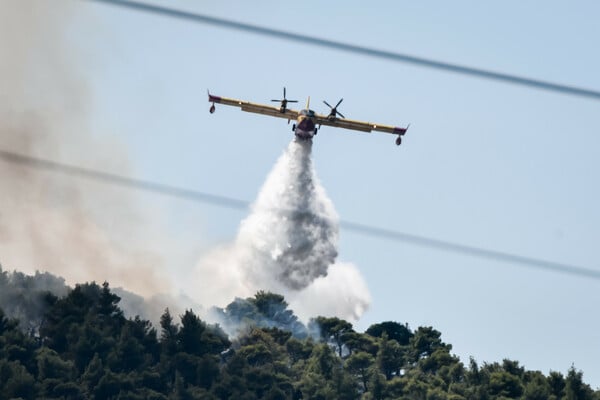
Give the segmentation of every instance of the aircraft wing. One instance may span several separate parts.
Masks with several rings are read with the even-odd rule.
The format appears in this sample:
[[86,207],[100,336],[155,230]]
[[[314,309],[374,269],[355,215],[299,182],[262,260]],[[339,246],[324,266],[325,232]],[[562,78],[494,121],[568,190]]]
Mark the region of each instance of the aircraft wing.
[[282,113],[280,107],[276,107],[239,100],[216,96],[209,94],[209,102],[216,103],[225,104],[225,105],[238,107],[243,111],[266,115],[273,117],[291,120],[296,120],[298,116],[298,111],[289,109],[285,109]]
[[400,135],[404,135],[407,129],[405,128],[384,125],[368,122],[359,121],[327,116],[321,115],[316,115],[316,124],[353,130],[365,132],[377,131]]

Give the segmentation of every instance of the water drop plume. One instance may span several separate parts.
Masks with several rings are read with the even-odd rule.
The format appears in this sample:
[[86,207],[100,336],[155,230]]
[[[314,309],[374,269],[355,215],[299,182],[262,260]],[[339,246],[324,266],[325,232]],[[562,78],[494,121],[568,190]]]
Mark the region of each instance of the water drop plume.
[[242,221],[234,242],[215,249],[199,261],[191,292],[201,304],[223,306],[236,297],[249,297],[261,289],[283,294],[296,314],[304,320],[317,315],[329,315],[356,321],[368,307],[371,299],[367,287],[357,268],[351,264],[337,262],[338,250],[339,221],[333,205],[316,175],[311,156],[312,142],[294,139],[277,161],[262,187],[248,217]]

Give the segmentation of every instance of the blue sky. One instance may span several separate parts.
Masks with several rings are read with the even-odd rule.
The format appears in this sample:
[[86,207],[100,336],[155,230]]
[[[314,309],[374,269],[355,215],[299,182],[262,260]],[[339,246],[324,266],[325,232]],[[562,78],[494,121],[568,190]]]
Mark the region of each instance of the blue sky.
[[[322,99],[331,103],[344,98],[340,111],[349,118],[401,126],[412,123],[399,149],[390,135],[357,133],[324,127],[316,138],[313,153],[318,176],[342,219],[483,248],[597,269],[600,218],[598,181],[600,137],[599,101],[501,83],[166,18],[82,1],[69,28],[69,44],[80,59],[79,79],[87,83],[90,98],[88,127],[97,139],[120,142],[126,150],[131,173],[136,177],[252,201],[272,166],[292,137],[291,128],[282,121],[244,113],[222,106],[209,115],[205,89],[219,95],[261,102],[280,96],[282,87],[287,86],[288,96],[304,102],[308,95],[316,112],[326,112]],[[340,260],[357,265],[367,282],[374,302],[355,328],[363,331],[372,323],[388,320],[435,326],[465,362],[471,355],[481,362],[514,358],[530,369],[566,371],[573,363],[595,387],[600,387],[599,281],[430,249],[341,230]],[[595,49],[600,32],[600,5],[593,1],[540,3],[512,1],[491,4],[465,1],[383,2],[344,1],[344,6],[314,1],[213,2],[153,1],[158,4],[227,19],[438,60],[600,90],[600,57]],[[175,282],[183,282],[198,257],[213,246],[233,239],[245,212],[140,194],[143,203],[156,205],[174,240],[181,239],[181,254],[164,254],[177,260],[170,271]],[[79,154],[72,162],[85,161],[86,154]]]

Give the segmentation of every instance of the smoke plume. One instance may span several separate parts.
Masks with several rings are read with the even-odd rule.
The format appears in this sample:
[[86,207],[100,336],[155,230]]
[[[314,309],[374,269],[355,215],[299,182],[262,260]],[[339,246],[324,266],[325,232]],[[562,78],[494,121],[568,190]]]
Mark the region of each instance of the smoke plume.
[[311,160],[312,141],[293,140],[280,158],[267,178],[252,208],[250,215],[241,223],[236,239],[232,244],[216,249],[199,262],[194,287],[191,291],[201,304],[211,304],[223,306],[234,297],[249,297],[259,290],[267,290],[284,295],[297,315],[304,320],[317,315],[329,315],[352,320],[358,319],[366,309],[370,301],[368,289],[356,267],[350,264],[336,262],[339,229],[338,218],[332,203],[317,178]]
[[[146,297],[171,290],[162,255],[173,257],[175,245],[161,227],[143,211],[133,192],[12,163],[0,158],[0,263],[9,270],[16,269],[26,272],[47,271],[64,278],[69,285],[86,281],[109,282],[112,287],[122,287]],[[279,160],[262,188],[250,215],[242,222],[235,242],[214,251],[200,262],[197,269],[197,284],[189,288],[188,294],[205,307],[216,305],[224,306],[237,297],[249,297],[262,289],[282,294],[299,317],[304,319],[316,315],[333,315],[348,319],[357,319],[369,305],[369,293],[359,272],[353,265],[337,262],[338,221],[333,206],[316,178],[311,162],[311,143],[293,141]],[[77,52],[77,42],[68,36],[71,19],[81,15],[85,2],[16,0],[0,2],[0,148],[11,152],[126,175],[129,170],[126,147],[115,138],[94,135],[88,119],[93,97],[85,78],[86,68]]]
[[[106,280],[117,286],[122,285],[141,294],[155,293],[165,289],[165,278],[159,271],[162,261],[159,255],[145,249],[151,247],[145,227],[146,219],[129,193],[104,186],[0,161],[0,262],[6,267],[27,271],[46,270],[65,277],[69,283]],[[85,69],[77,56],[77,45],[66,35],[71,19],[81,12],[79,2],[18,0],[0,2],[0,147],[4,150],[47,159],[122,173],[128,168],[125,148],[114,139],[99,139],[92,135],[87,117],[91,104],[91,96],[82,74]],[[110,155],[102,159],[97,154]]]

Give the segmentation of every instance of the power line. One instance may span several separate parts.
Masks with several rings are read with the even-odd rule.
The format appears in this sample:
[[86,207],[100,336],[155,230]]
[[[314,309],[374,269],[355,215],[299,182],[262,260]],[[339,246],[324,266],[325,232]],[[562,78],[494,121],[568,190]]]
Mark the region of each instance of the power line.
[[0,158],[8,162],[27,166],[95,180],[115,185],[137,189],[190,200],[235,209],[248,209],[249,202],[228,197],[216,195],[144,180],[131,178],[96,170],[69,165],[57,162],[33,157],[3,150],[0,150]]
[[600,270],[560,263],[498,251],[441,240],[399,232],[387,229],[345,221],[340,221],[340,226],[345,229],[352,230],[371,236],[400,241],[423,247],[434,248],[438,250],[449,252],[460,253],[471,256],[509,263],[525,265],[529,267],[537,268],[552,271],[566,273],[594,279],[600,279]]
[[[238,199],[154,182],[61,163],[3,150],[0,150],[0,159],[10,163],[98,181],[123,187],[131,188],[222,207],[240,210],[247,210],[251,202]],[[446,241],[348,221],[340,220],[341,228],[361,234],[410,244],[433,249],[508,263],[519,264],[534,268],[600,280],[600,270],[566,264],[471,246]]]
[[218,27],[282,39],[361,55],[430,68],[486,79],[576,96],[600,100],[600,91],[546,81],[520,76],[441,61],[399,53],[350,44],[332,40],[249,24],[210,16],[127,0],[90,0],[102,3],[165,16]]

